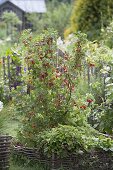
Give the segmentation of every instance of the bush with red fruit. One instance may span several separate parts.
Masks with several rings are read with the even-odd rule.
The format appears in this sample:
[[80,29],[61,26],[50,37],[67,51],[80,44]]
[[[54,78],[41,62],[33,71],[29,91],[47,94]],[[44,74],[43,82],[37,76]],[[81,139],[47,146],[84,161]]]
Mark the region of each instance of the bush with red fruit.
[[23,51],[24,67],[27,66],[27,74],[25,82],[27,84],[29,84],[30,90],[29,88],[30,94],[23,97],[24,101],[22,99],[23,116],[24,114],[23,122],[23,126],[19,136],[20,136],[26,139],[29,138],[29,141],[35,139],[35,135],[44,130],[50,128],[56,127],[60,124],[65,124],[67,121],[67,116],[73,108],[73,95],[75,95],[75,91],[76,73],[77,69],[72,70],[71,63],[75,63],[75,59],[67,53],[66,57],[62,57],[58,56],[57,51],[57,47],[56,43],[57,37],[57,33],[54,31],[46,31],[42,34],[36,37],[32,36],[30,31],[26,31],[22,33],[21,42],[21,47]]

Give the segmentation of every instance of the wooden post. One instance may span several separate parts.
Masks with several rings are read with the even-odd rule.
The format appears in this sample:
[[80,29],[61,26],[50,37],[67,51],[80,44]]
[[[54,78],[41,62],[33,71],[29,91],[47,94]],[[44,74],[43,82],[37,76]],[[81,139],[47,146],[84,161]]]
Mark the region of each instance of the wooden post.
[[88,74],[88,85],[90,89],[90,69],[88,65],[87,76]]
[[103,78],[104,86],[104,94],[103,99],[104,97],[104,101],[106,104],[106,95],[105,91],[106,85],[105,78],[106,80],[106,76],[105,74]]
[[11,92],[11,80],[10,67],[10,56],[7,56],[7,61],[8,65],[7,63],[8,67],[7,70],[8,68],[8,74],[9,84],[9,88]]
[[56,170],[55,167],[55,155],[56,154],[52,153],[52,169],[50,170]]
[[3,73],[4,85],[6,82],[6,72],[5,61],[5,57],[3,57]]

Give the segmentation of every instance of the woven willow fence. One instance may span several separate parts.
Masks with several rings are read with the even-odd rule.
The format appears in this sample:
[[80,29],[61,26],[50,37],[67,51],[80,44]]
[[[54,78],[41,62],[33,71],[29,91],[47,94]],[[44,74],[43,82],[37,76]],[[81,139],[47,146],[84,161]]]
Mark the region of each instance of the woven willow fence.
[[12,137],[8,136],[4,135],[6,136],[0,135],[0,170],[9,170],[9,164],[10,156],[10,152],[11,138]]
[[70,154],[66,157],[63,158],[59,157],[55,154],[54,154],[49,157],[48,157],[41,152],[40,153],[37,149],[27,148],[28,147],[15,146],[13,151],[14,155],[19,156],[23,156],[29,160],[34,162],[37,163],[42,164],[43,167],[45,167],[44,170],[58,170],[61,168],[64,170],[96,170],[94,169],[103,170],[113,170],[113,156],[112,152],[108,151],[107,152],[102,150],[94,151],[93,151],[89,153]]

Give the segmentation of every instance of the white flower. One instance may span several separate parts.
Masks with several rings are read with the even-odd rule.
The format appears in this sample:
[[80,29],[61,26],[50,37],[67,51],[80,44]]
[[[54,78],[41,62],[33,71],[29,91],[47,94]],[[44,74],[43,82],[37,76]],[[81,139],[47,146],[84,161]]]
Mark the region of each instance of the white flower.
[[110,71],[110,67],[108,66],[104,66],[104,68],[106,71]]
[[60,36],[57,40],[57,45],[58,49],[59,49],[63,52],[65,52],[66,45],[62,40]]
[[59,47],[63,45],[63,42],[60,36],[57,40],[57,46]]
[[3,108],[3,102],[0,101],[0,112]]

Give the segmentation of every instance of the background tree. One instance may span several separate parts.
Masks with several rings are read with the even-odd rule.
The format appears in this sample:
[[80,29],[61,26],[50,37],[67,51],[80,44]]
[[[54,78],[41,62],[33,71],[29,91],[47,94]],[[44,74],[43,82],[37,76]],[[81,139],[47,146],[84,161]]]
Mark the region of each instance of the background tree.
[[11,35],[12,40],[13,39],[16,31],[17,31],[19,27],[18,26],[22,24],[22,23],[17,15],[13,12],[4,12],[2,16],[2,19],[5,24],[6,24],[6,28],[7,36]]
[[[58,3],[60,2],[69,3],[73,2],[73,0],[57,0]],[[48,0],[46,1],[51,2],[56,1],[56,0]]]
[[33,30],[37,32],[37,33],[41,33],[43,29],[49,28],[53,28],[58,31],[59,35],[63,37],[64,33],[64,31],[67,27],[69,23],[69,19],[71,14],[72,7],[70,3],[61,3],[55,0],[55,1],[53,0],[52,2],[48,2],[47,6],[48,10],[47,8],[47,13],[41,15],[43,16],[38,15],[40,14],[28,14],[27,17],[28,18],[28,22],[31,22],[33,26]]
[[71,19],[71,25],[69,29],[65,32],[66,35],[73,32],[77,31],[81,31],[88,34],[88,38],[93,39],[97,38],[100,34],[101,30],[102,27],[106,27],[108,25],[112,18],[113,14],[113,1],[111,0],[77,0],[77,1],[75,0],[75,4],[74,5],[72,14]]

